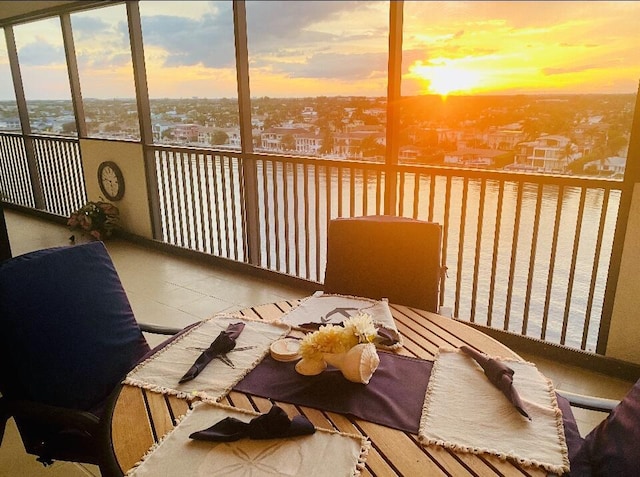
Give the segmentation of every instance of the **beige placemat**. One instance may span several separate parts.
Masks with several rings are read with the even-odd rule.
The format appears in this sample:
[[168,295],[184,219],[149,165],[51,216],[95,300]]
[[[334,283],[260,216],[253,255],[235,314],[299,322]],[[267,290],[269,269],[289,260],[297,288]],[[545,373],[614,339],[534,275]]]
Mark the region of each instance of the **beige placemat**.
[[[200,323],[133,369],[127,376],[124,383],[167,394],[174,394],[182,398],[190,399],[196,397],[217,401],[228,393],[234,385],[258,364],[269,351],[269,346],[276,340],[288,334],[290,327],[284,324],[260,321],[234,315],[217,315]],[[199,356],[229,324],[243,321],[246,325],[236,341],[236,347],[226,355],[231,365],[219,359],[212,360],[196,378],[182,384],[177,383]]]
[[282,316],[281,321],[295,328],[307,323],[328,324],[338,324],[350,317],[362,312],[369,314],[374,323],[385,328],[395,341],[392,345],[383,345],[378,342],[374,343],[380,348],[393,350],[402,347],[403,341],[389,308],[388,299],[376,300],[367,298],[325,293],[319,291],[306,298],[296,307]]
[[525,466],[536,466],[560,475],[570,469],[561,412],[558,407],[552,383],[540,373],[533,363],[511,360],[507,364],[515,371],[514,383],[532,420],[528,420],[519,414],[503,394],[490,383],[480,366],[469,356],[456,350],[441,348],[436,358],[428,386],[420,425],[419,438],[424,445],[438,445],[459,451],[492,454],[502,458],[512,459]]
[[221,477],[248,476],[333,477],[358,475],[363,467],[370,444],[364,437],[319,429],[311,435],[282,439],[256,440],[246,439],[228,443],[189,440],[190,433],[204,429],[229,416],[248,422],[257,415],[225,406],[203,402],[195,405],[175,428],[158,444],[154,446],[138,464],[125,475],[130,476],[171,476],[190,477],[194,476]]

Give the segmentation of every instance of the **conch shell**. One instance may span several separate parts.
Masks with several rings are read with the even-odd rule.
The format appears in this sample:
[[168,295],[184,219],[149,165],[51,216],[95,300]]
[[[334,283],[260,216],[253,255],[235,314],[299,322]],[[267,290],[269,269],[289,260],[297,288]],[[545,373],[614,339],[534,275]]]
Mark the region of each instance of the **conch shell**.
[[329,364],[339,369],[347,380],[358,383],[368,384],[373,374],[379,366],[380,360],[374,343],[357,344],[345,353],[324,353],[323,356],[325,361]]
[[295,368],[298,373],[302,375],[308,376],[312,376],[317,375],[324,371],[327,367],[327,363],[322,359],[318,360],[312,359],[304,359],[304,358],[297,362]]

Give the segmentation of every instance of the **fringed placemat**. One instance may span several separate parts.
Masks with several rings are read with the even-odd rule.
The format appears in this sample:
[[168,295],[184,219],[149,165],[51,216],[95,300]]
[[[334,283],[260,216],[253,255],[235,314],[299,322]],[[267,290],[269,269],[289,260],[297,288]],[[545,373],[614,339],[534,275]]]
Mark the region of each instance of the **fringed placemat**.
[[424,445],[440,445],[454,450],[479,454],[485,453],[516,461],[523,466],[540,467],[550,472],[561,474],[570,470],[562,416],[551,381],[544,377],[532,363],[510,360],[506,363],[515,371],[513,382],[530,416],[531,421],[522,416],[501,392],[488,379],[479,365],[470,357],[459,351],[441,348],[433,366],[420,425],[419,438]]
[[399,332],[386,299],[377,300],[361,297],[348,296],[335,294],[327,294],[319,291],[306,298],[296,307],[282,316],[281,321],[295,328],[309,329],[309,325],[315,325],[340,324],[346,319],[361,312],[369,314],[376,325],[381,329],[375,342],[376,346],[382,349],[395,350],[403,346],[402,337]]
[[[123,383],[167,394],[174,394],[181,398],[191,399],[197,397],[217,401],[228,393],[234,385],[260,362],[269,351],[269,346],[276,340],[288,334],[290,327],[284,324],[259,321],[233,315],[217,315],[200,323],[173,341],[133,369],[127,376]],[[237,339],[235,348],[220,358],[213,359],[195,379],[179,385],[179,380],[189,369],[197,358],[228,325],[237,322],[245,322],[245,327]]]
[[197,476],[225,477],[244,476],[310,476],[314,477],[357,476],[364,466],[370,445],[367,439],[361,436],[319,429],[314,434],[289,438],[260,440],[244,439],[233,442],[209,442],[190,439],[189,434],[207,428],[227,417],[232,417],[248,423],[256,414],[221,405],[203,402],[195,405],[174,429],[149,451],[126,475],[131,476],[153,476],[166,475],[186,477]]

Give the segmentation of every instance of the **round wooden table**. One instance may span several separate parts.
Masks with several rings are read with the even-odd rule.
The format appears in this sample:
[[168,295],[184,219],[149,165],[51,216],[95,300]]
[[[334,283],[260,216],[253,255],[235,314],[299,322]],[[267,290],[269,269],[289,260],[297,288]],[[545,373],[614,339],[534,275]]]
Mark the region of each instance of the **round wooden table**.
[[[516,463],[501,460],[497,457],[456,452],[443,448],[421,446],[416,435],[341,414],[276,402],[291,416],[302,412],[317,427],[367,436],[372,444],[362,476],[416,476],[420,475],[481,476],[547,476],[544,470],[520,468]],[[132,386],[124,385],[115,406],[112,423],[112,443],[117,462],[124,473],[133,467],[153,445],[175,426],[177,421],[189,408],[189,403],[174,396],[167,396]],[[399,354],[433,360],[440,346],[455,347],[467,344],[490,355],[520,359],[518,355],[494,339],[458,321],[432,313],[402,306],[391,305],[392,313],[405,343]],[[239,408],[266,413],[273,403],[267,399],[233,391],[220,402]],[[299,303],[295,301],[269,304],[243,310],[242,316],[274,321]]]

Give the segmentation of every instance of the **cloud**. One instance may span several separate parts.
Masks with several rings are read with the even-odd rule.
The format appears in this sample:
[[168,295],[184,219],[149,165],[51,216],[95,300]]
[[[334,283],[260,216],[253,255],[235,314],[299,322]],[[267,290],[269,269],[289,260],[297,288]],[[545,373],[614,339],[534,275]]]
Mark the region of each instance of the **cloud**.
[[328,79],[351,80],[351,81],[362,80],[370,78],[378,72],[382,72],[386,77],[387,71],[387,57],[386,53],[368,53],[354,54],[322,53],[311,56],[308,61],[303,64],[297,64],[282,63],[274,65],[276,71],[285,72],[290,78],[305,78]]
[[37,38],[34,42],[28,43],[22,46],[18,52],[19,61],[22,66],[39,66],[56,65],[65,62],[64,48],[54,45],[41,38]]
[[216,14],[205,14],[199,19],[194,19],[176,16],[160,15],[142,17],[143,39],[145,46],[154,46],[159,47],[166,51],[165,66],[173,67],[178,66],[191,66],[201,64],[206,67],[215,68],[233,67],[235,63],[235,53],[233,45],[233,26],[230,5]]
[[109,24],[99,18],[92,16],[80,15],[72,16],[72,27],[75,40],[89,39],[100,33],[108,32],[110,28]]
[[248,29],[250,35],[256,43],[265,41],[269,42],[295,38],[304,41],[313,39],[313,31],[310,27],[324,22],[338,20],[343,13],[360,12],[368,8],[367,2],[347,1],[337,1],[333,2],[317,1],[292,2],[288,1],[247,1],[246,5]]
[[552,67],[544,68],[540,71],[546,76],[578,73],[601,68],[601,66],[593,65],[578,65],[571,67]]
[[[371,9],[371,2],[344,1],[330,2],[248,1],[246,5],[249,55],[252,68],[269,67],[271,72],[297,78],[326,78],[363,79],[371,76],[373,70],[386,70],[387,55],[360,53],[346,55],[343,46],[372,37],[379,40],[382,34],[371,27],[369,32],[357,31],[353,24],[340,27],[343,31],[333,31],[328,25],[357,10],[360,14]],[[142,17],[143,35],[145,46],[161,48],[165,52],[164,65],[169,67],[202,65],[209,68],[233,68],[235,63],[233,19],[230,2],[216,5],[216,10],[195,19],[174,15],[146,15]]]

